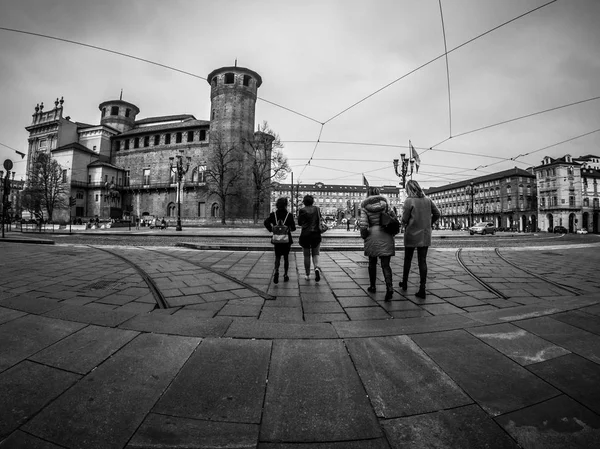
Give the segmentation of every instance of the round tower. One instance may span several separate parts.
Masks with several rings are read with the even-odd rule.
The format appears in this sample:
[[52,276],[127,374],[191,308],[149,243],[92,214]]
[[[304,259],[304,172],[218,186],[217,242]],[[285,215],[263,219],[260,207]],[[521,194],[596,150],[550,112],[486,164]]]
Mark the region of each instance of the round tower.
[[101,112],[101,119],[100,124],[109,126],[121,132],[127,131],[133,128],[137,114],[140,112],[139,108],[133,104],[122,100],[110,100],[102,103],[98,106]]
[[207,80],[211,86],[211,101],[210,124],[211,134],[218,133],[224,139],[234,143],[253,139],[255,116],[255,108],[258,87],[262,84],[262,78],[258,73],[246,68],[234,66],[220,68],[213,71],[208,75]]

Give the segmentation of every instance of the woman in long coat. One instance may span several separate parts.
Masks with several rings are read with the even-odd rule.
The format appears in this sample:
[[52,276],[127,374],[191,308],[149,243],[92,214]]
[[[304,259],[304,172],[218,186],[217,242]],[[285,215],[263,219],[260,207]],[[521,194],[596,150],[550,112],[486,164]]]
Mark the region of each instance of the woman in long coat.
[[426,260],[428,248],[431,244],[432,225],[440,218],[440,213],[436,205],[428,198],[424,194],[418,183],[411,179],[406,185],[407,198],[404,203],[404,208],[402,216],[402,224],[406,226],[404,234],[404,243],[405,251],[403,271],[403,276],[400,286],[404,291],[407,290],[407,282],[410,270],[412,259],[415,249],[417,250],[420,280],[420,286],[416,296],[424,299],[426,296],[425,289],[427,274],[427,264]]
[[291,231],[292,232],[296,230],[294,219],[292,214],[288,213],[287,207],[288,205],[288,199],[283,197],[276,200],[276,210],[269,215],[264,221],[265,228],[270,232],[272,232],[274,227],[280,222],[284,225],[288,227],[288,232],[289,242],[286,244],[274,244],[275,259],[274,266],[273,283],[276,284],[279,282],[279,271],[281,259],[283,256],[284,262],[284,274],[283,278],[285,283],[289,281],[289,277],[288,273],[289,269],[289,255],[291,246],[293,242]]
[[378,258],[380,259],[386,287],[385,301],[390,301],[393,295],[393,287],[392,270],[390,266],[391,257],[395,255],[395,247],[394,236],[388,233],[381,227],[380,222],[382,212],[388,212],[391,216],[396,217],[393,211],[389,206],[388,200],[381,195],[379,189],[375,187],[369,187],[367,191],[367,198],[362,201],[361,206],[361,216],[360,221],[361,235],[365,236],[364,243],[364,253],[369,259],[368,269],[370,285],[367,290],[372,293],[376,292],[377,264]]

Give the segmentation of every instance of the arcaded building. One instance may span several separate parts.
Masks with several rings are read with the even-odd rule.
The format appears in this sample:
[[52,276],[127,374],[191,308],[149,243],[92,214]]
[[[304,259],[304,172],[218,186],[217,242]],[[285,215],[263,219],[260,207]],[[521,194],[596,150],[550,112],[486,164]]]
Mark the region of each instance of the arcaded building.
[[[84,219],[93,217],[121,219],[131,217],[164,217],[173,224],[176,218],[178,201],[181,206],[182,223],[200,224],[221,219],[223,205],[218,195],[211,193],[207,183],[207,170],[210,170],[214,154],[224,147],[233,148],[242,171],[238,180],[240,186],[237,195],[227,199],[227,220],[246,221],[252,218],[255,205],[249,185],[251,178],[247,147],[260,133],[255,133],[255,107],[258,89],[262,82],[261,76],[252,70],[238,66],[217,68],[208,75],[207,80],[211,86],[209,119],[201,120],[190,114],[169,115],[141,118],[139,106],[120,99],[104,101],[99,106],[99,124],[89,124],[74,121],[64,114],[63,99],[56,100],[53,109],[45,111],[43,104],[36,106],[31,125],[25,128],[29,131],[28,160],[28,174],[39,152],[49,153],[63,167],[63,182],[68,184],[71,196],[77,198],[73,216]],[[172,168],[180,158],[185,172],[178,190],[178,177]],[[55,220],[69,218],[69,210],[56,211]],[[264,216],[270,208],[267,200],[259,213]]]

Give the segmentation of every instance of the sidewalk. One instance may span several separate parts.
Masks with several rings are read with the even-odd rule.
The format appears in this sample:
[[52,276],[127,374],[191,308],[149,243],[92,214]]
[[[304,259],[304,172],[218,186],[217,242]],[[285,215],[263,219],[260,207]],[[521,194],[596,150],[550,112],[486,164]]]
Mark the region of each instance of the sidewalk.
[[497,253],[490,249],[462,250],[459,264],[456,251],[430,249],[427,300],[415,298],[419,275],[413,270],[406,293],[398,288],[402,253],[392,260],[396,291],[392,302],[383,302],[385,290],[379,269],[378,292],[368,294],[367,267],[362,251],[330,251],[321,255],[322,281],[304,280],[301,254],[290,255],[290,282],[271,283],[273,256],[270,251],[207,251],[182,248],[93,247],[74,245],[30,245],[0,242],[0,448],[263,448],[267,449],[350,448],[600,448],[600,284],[596,277],[600,259],[596,246],[505,249]]

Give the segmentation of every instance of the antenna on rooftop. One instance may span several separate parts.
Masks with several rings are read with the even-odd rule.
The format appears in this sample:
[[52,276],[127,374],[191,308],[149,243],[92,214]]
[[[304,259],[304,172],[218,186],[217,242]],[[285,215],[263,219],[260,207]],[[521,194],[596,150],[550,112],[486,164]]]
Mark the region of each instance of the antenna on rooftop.
[[120,100],[122,100],[123,90],[121,87]]

